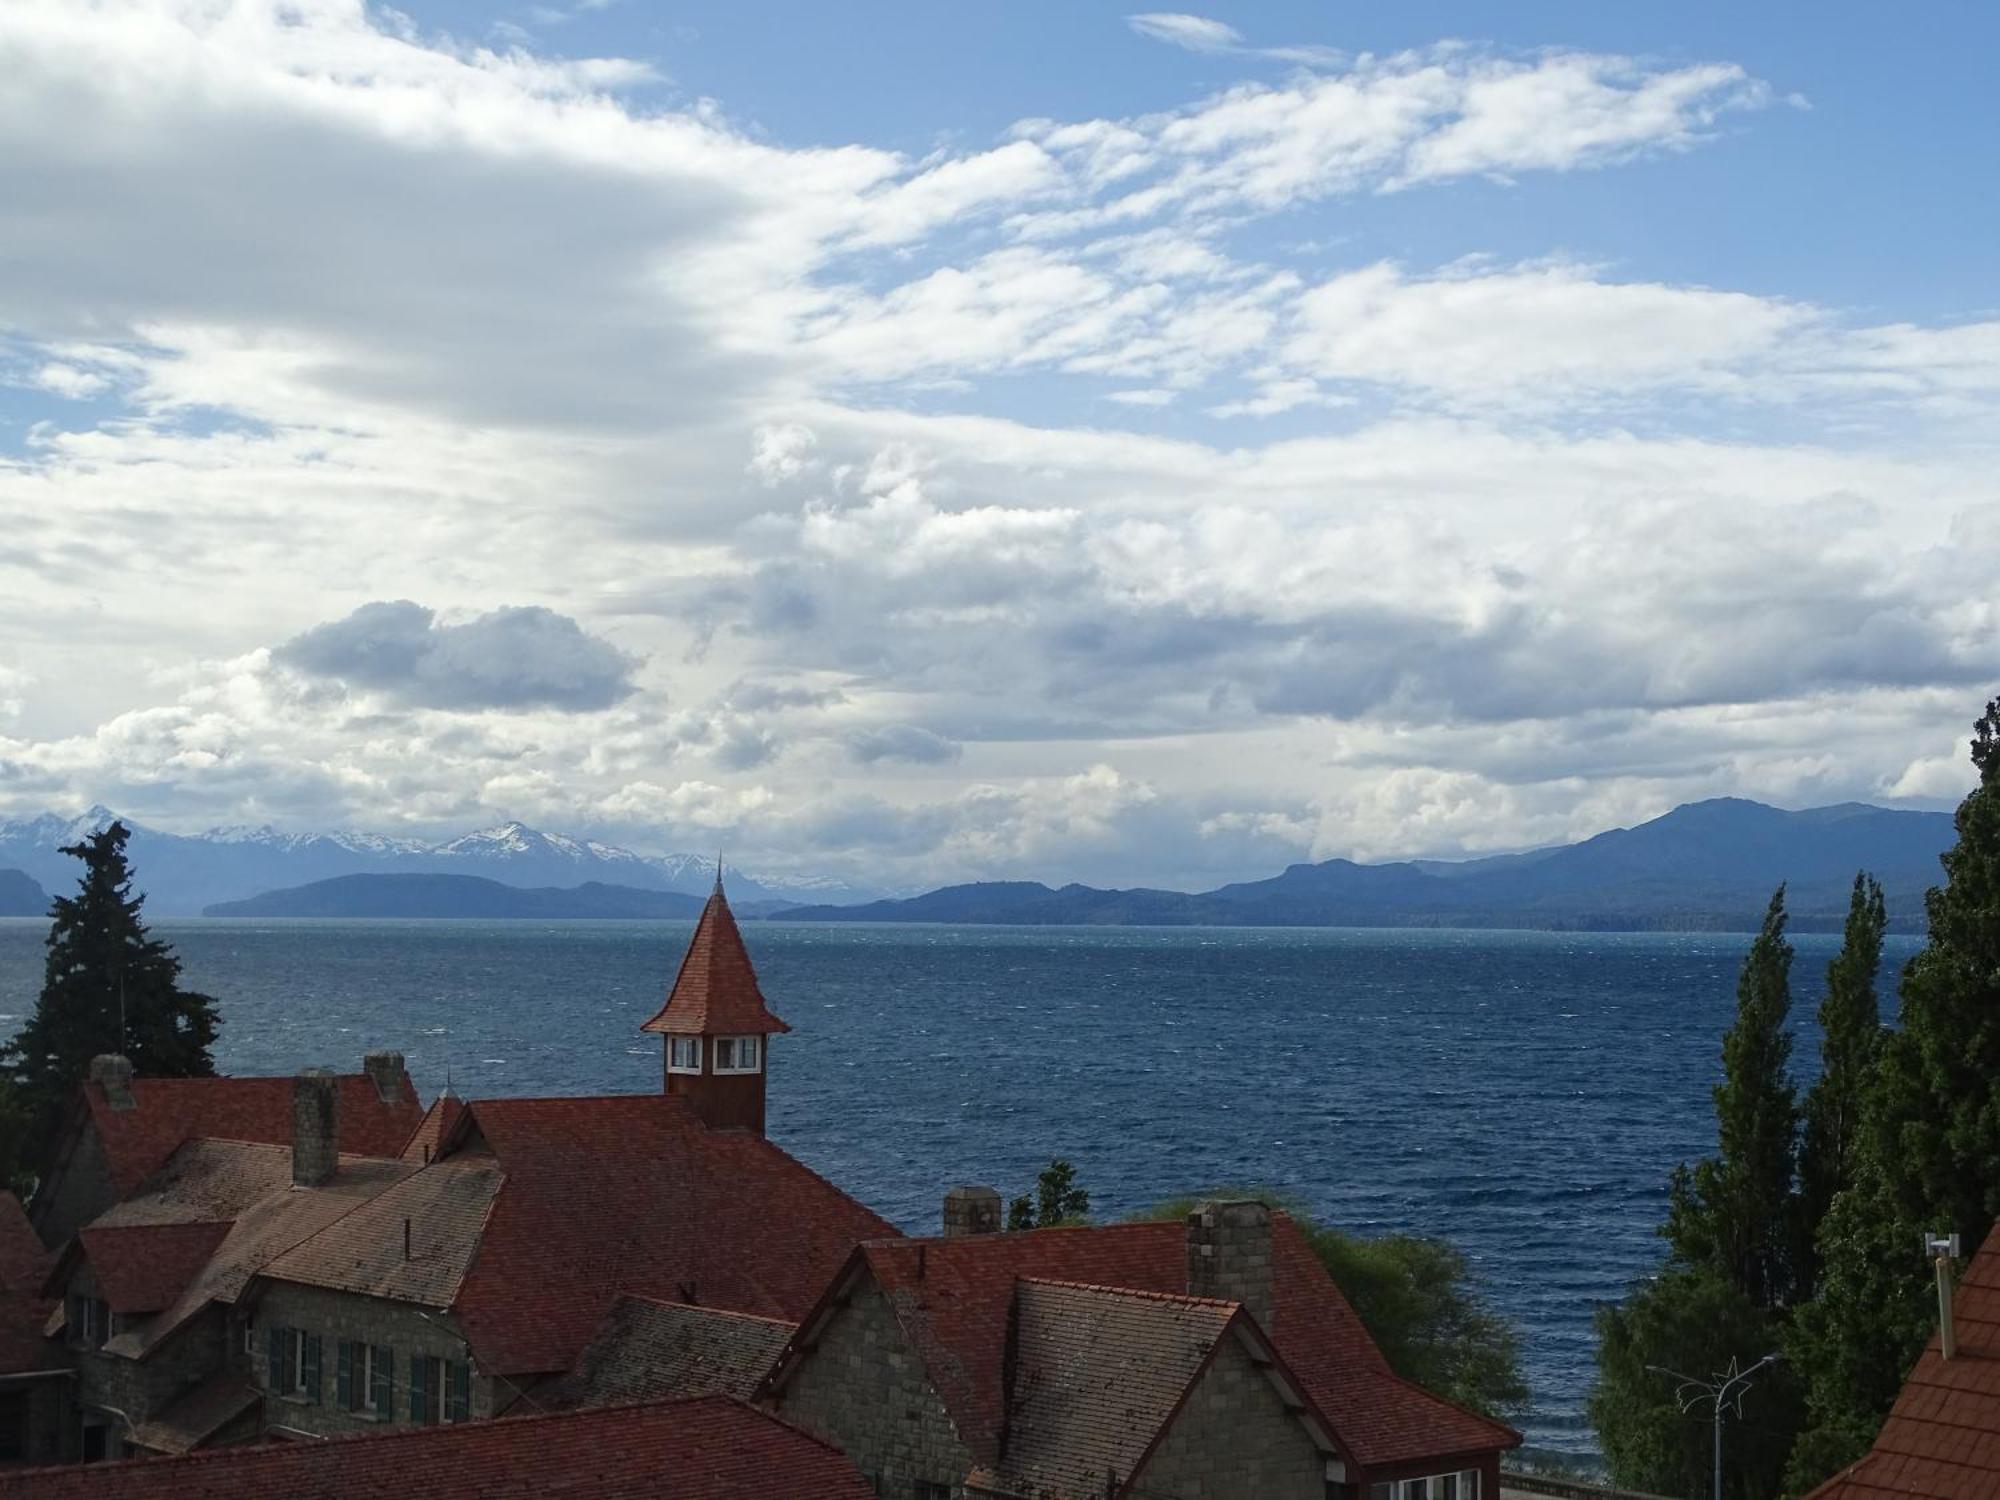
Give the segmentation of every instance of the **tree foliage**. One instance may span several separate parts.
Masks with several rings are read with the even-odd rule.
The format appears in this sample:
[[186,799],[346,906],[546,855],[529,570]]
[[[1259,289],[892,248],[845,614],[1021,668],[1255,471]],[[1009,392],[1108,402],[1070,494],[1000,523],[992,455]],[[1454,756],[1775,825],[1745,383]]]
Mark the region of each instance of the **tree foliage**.
[[[1614,1484],[1660,1494],[1707,1496],[1711,1490],[1713,1432],[1707,1405],[1684,1413],[1677,1395],[1679,1382],[1661,1369],[1704,1380],[1753,1363],[1777,1348],[1779,1315],[1761,1307],[1713,1266],[1675,1266],[1636,1290],[1622,1305],[1606,1305],[1597,1310],[1598,1374],[1587,1403]],[[1731,1409],[1725,1430],[1725,1495],[1731,1500],[1766,1500],[1778,1492],[1800,1418],[1801,1402],[1796,1379],[1781,1365],[1761,1371],[1745,1391],[1740,1414]]]
[[1033,1196],[1022,1194],[1010,1201],[1006,1225],[1009,1231],[1056,1227],[1086,1222],[1090,1207],[1089,1193],[1079,1185],[1075,1166],[1064,1158],[1053,1158],[1039,1174]]
[[1792,1289],[1795,1267],[1793,1195],[1798,1111],[1790,1074],[1789,975],[1794,951],[1785,936],[1784,886],[1778,887],[1739,977],[1737,1017],[1723,1041],[1724,1078],[1713,1091],[1718,1130],[1718,1154],[1689,1168],[1677,1168],[1671,1181],[1669,1216],[1662,1231],[1676,1265],[1713,1271],[1762,1311],[1784,1306]]
[[1262,1188],[1221,1188],[1209,1193],[1164,1200],[1133,1217],[1140,1220],[1183,1219],[1201,1201],[1255,1199],[1290,1215],[1395,1372],[1440,1396],[1497,1418],[1515,1415],[1525,1409],[1529,1392],[1520,1370],[1518,1334],[1512,1323],[1492,1306],[1473,1266],[1462,1252],[1446,1241],[1409,1235],[1359,1236],[1316,1222],[1285,1194]]
[[218,1023],[213,999],[179,987],[181,962],[170,946],[149,936],[140,915],[144,897],[133,894],[125,847],[130,832],[115,823],[62,850],[84,862],[77,893],[54,900],[42,988],[33,1015],[0,1056],[27,1124],[21,1160],[33,1169],[41,1167],[74,1089],[86,1076],[90,1058],[101,1053],[124,1052],[139,1076],[207,1076],[214,1072],[210,1051]]

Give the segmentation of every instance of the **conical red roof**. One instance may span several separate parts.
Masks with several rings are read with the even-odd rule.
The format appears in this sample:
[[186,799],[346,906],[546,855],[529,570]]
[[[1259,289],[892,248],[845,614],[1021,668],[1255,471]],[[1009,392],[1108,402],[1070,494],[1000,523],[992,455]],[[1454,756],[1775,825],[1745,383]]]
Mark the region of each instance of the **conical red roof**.
[[783,1033],[791,1028],[769,1011],[736,923],[719,884],[703,911],[663,1009],[640,1028],[647,1032],[691,1035]]

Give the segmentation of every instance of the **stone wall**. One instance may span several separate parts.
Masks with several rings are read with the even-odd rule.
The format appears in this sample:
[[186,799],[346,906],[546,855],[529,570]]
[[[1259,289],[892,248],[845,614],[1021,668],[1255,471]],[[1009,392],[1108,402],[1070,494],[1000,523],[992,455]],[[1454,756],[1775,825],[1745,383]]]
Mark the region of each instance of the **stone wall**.
[[1161,1442],[1140,1472],[1140,1490],[1147,1495],[1178,1500],[1237,1500],[1248,1495],[1267,1500],[1325,1500],[1325,1458],[1300,1422],[1287,1411],[1281,1397],[1238,1340],[1230,1336],[1192,1391]]
[[[274,1281],[265,1283],[253,1311],[251,1379],[265,1394],[265,1425],[328,1436],[410,1426],[409,1381],[411,1357],[421,1355],[460,1365],[471,1364],[468,1347],[448,1313],[380,1298]],[[338,1398],[339,1345],[343,1340],[390,1348],[394,1359],[391,1411],[386,1415],[343,1409]],[[299,1330],[321,1338],[321,1392],[317,1401],[268,1389],[267,1335],[272,1326]],[[506,1382],[480,1375],[475,1368],[469,1380],[468,1419],[488,1418],[510,1403],[514,1392]]]
[[103,1413],[113,1434],[122,1434],[130,1426],[156,1419],[181,1396],[229,1366],[228,1318],[220,1306],[210,1306],[195,1316],[141,1360],[100,1350],[69,1350],[77,1376],[74,1399],[83,1411]]
[[1200,1203],[1187,1217],[1187,1291],[1192,1295],[1240,1302],[1267,1333],[1273,1330],[1274,1286],[1270,1212],[1264,1204],[1253,1201]]
[[110,1176],[99,1133],[86,1113],[67,1160],[58,1163],[48,1183],[37,1193],[30,1207],[31,1221],[46,1247],[60,1248],[82,1227],[117,1201],[118,1195]]
[[946,1486],[955,1497],[972,1461],[881,1292],[871,1281],[831,1318],[773,1403],[779,1414],[840,1449],[888,1500],[912,1500],[919,1482]]

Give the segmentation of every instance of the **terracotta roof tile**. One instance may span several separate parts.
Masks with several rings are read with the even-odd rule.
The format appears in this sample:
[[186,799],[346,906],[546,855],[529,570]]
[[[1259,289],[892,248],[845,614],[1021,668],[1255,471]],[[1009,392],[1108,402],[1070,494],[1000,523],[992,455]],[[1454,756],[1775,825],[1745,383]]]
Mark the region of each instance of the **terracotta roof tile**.
[[[858,1255],[883,1289],[976,1462],[994,1465],[1004,1410],[1003,1353],[1015,1281],[1027,1277],[1178,1295],[1186,1292],[1186,1229],[1177,1221],[865,1244]],[[1470,1413],[1395,1376],[1289,1215],[1272,1216],[1275,1321],[1270,1340],[1342,1445],[1364,1466],[1389,1466],[1411,1460],[1493,1452],[1517,1446],[1521,1437],[1508,1427]]]
[[442,1308],[452,1305],[478,1247],[491,1207],[506,1177],[492,1158],[472,1157],[435,1162],[419,1169],[404,1161],[411,1174],[269,1263],[263,1270],[270,1278],[361,1293]]
[[1233,1302],[1024,1279],[1016,1287],[1017,1354],[1004,1451],[998,1457],[997,1473],[1007,1484],[1032,1494],[1103,1495],[1107,1472],[1128,1481],[1241,1311]]
[[791,1322],[629,1296],[620,1298],[569,1376],[536,1394],[547,1405],[594,1406],[637,1400],[721,1394],[748,1400],[797,1326]]
[[80,1233],[81,1251],[97,1283],[100,1295],[114,1312],[124,1315],[159,1313],[173,1304],[186,1289],[230,1232],[231,1220],[84,1228]]
[[1874,1500],[1878,1497],[1928,1497],[1932,1500],[1989,1500],[2000,1493],[2000,1223],[1996,1225],[1961,1273],[1952,1301],[1956,1344],[1954,1358],[1945,1361],[1935,1334],[1913,1368],[1868,1456],[1811,1493],[1809,1500]]
[[841,1454],[777,1419],[722,1397],[520,1417],[310,1443],[221,1448],[181,1457],[0,1474],[0,1496],[37,1500],[213,1500],[219,1496],[282,1495],[291,1500],[407,1500],[415,1494],[430,1500],[863,1500],[872,1493]]
[[450,1134],[464,1108],[463,1101],[454,1094],[446,1093],[439,1096],[425,1112],[421,1121],[403,1148],[402,1159],[417,1165],[426,1165],[439,1155],[443,1140]]
[[132,1428],[131,1442],[164,1455],[192,1452],[232,1422],[261,1406],[262,1394],[239,1376],[222,1372],[185,1393],[151,1420]]
[[54,1305],[44,1294],[43,1284],[55,1260],[38,1239],[18,1199],[10,1192],[0,1191],[0,1376],[61,1368],[63,1363],[42,1334]]
[[[208,1078],[135,1078],[130,1085],[133,1102],[129,1108],[114,1107],[98,1083],[83,1084],[83,1093],[103,1147],[114,1187],[122,1197],[160,1168],[183,1142],[198,1137],[289,1145],[293,1135],[292,1103],[295,1080],[289,1077],[260,1078],[212,1077]],[[399,1098],[385,1103],[371,1077],[355,1073],[338,1078],[338,1115],[342,1150],[359,1155],[393,1157],[400,1153],[420,1120],[421,1112],[414,1088],[405,1076]]]
[[770,1011],[760,989],[748,952],[719,885],[703,910],[663,1009],[640,1028],[646,1032],[684,1034],[769,1034],[789,1031],[789,1026]]

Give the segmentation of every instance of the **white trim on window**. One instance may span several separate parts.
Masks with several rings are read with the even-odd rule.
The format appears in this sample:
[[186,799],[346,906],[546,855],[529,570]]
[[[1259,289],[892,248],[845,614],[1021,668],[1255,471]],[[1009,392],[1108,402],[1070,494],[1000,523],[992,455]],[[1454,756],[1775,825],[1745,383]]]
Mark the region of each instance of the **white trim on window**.
[[673,1073],[688,1074],[698,1074],[702,1072],[702,1038],[698,1036],[668,1035],[668,1070]]
[[716,1037],[715,1042],[713,1071],[718,1074],[754,1074],[761,1071],[761,1036],[749,1035]]

